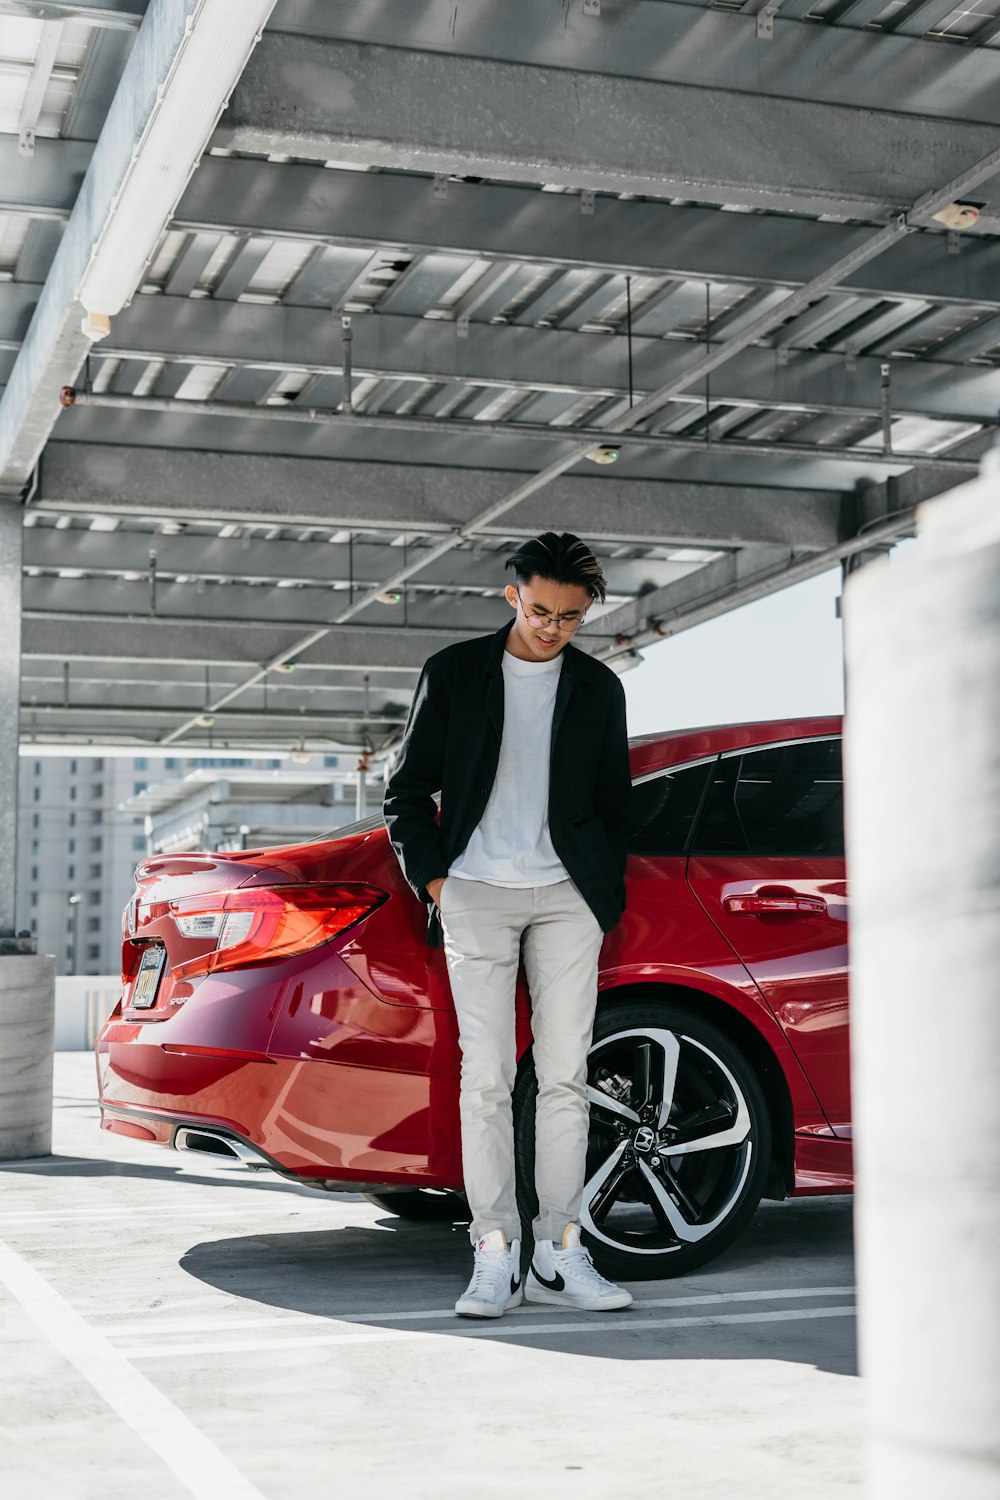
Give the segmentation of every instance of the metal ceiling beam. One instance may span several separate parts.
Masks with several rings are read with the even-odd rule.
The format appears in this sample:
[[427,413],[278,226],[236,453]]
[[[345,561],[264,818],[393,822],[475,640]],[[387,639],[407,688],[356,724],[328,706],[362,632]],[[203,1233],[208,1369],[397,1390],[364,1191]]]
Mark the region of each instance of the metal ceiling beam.
[[[795,211],[880,217],[899,211],[994,148],[995,125],[913,116],[863,108],[590,73],[336,42],[270,33],[249,62],[214,138],[216,144],[232,149],[513,181],[535,181],[616,193],[628,192]],[[876,100],[891,97],[881,85]]]
[[20,352],[42,289],[41,285],[26,283],[0,283],[0,344],[4,349]]
[[[718,208],[601,198],[594,215],[582,216],[576,196],[542,193],[535,187],[495,183],[449,183],[447,201],[434,198],[431,179],[423,175],[340,172],[314,166],[204,157],[185,193],[173,221],[179,229],[233,232],[326,245],[449,252],[568,267],[583,266],[667,277],[796,286],[864,240],[867,228],[766,215],[719,218]],[[978,231],[962,236],[959,255],[949,253],[943,230],[912,236],[877,261],[857,270],[845,283],[853,291],[1000,307],[993,240]],[[16,138],[0,136],[0,210],[60,221],[68,218],[93,148],[89,142],[38,140],[32,162],[18,156]]]
[[[56,441],[46,447],[33,504],[66,513],[224,521],[271,526],[313,526],[450,536],[508,491],[512,475],[501,470],[467,469],[84,444]],[[782,544],[824,548],[839,536],[841,494],[827,490],[618,478],[607,473],[556,480],[540,498],[479,529],[483,537],[531,536],[544,529],[564,530],[568,521],[598,549],[612,543],[700,545]]]
[[[167,664],[125,666],[108,662],[71,663],[50,661],[23,665],[22,703],[37,702],[77,707],[106,705],[126,708],[134,703],[153,700],[161,707],[195,712],[204,701],[204,683],[201,677],[173,676]],[[330,674],[296,672],[291,674],[273,674],[261,685],[254,700],[265,710],[298,711],[301,706],[353,714],[366,708],[397,713],[413,688],[411,672],[390,674],[348,673],[343,681],[330,681]],[[227,675],[240,670],[232,665],[223,672],[217,668],[214,674],[216,688],[226,685]]]
[[[607,444],[608,429],[580,425],[489,422],[476,419],[403,417],[389,413],[327,412],[307,407],[263,407],[227,402],[185,400],[83,393],[75,398],[75,407],[150,415],[163,414],[189,419],[196,416],[254,423],[299,423],[328,429],[366,432],[376,443],[384,433],[395,432],[435,439],[460,436],[481,444],[485,439],[544,441],[549,444],[586,440],[598,447]],[[974,468],[967,461],[942,454],[837,446],[832,441],[812,444],[785,439],[744,441],[717,433],[713,451],[758,460],[807,460],[847,464],[895,468],[952,466],[958,471]],[[666,423],[662,430],[624,433],[615,443],[630,449],[703,454],[706,446],[704,438],[674,433]],[[719,421],[717,413],[699,415],[705,403],[689,396],[684,411],[694,419],[684,425],[691,431],[701,431]],[[731,420],[744,423],[749,415],[759,404],[745,399],[728,409]],[[845,407],[815,408],[841,422]],[[881,421],[870,407],[847,414]],[[770,401],[762,408],[773,415],[783,409]]]
[[[629,430],[661,410],[673,396],[725,364],[731,357],[803,310],[806,306],[867,260],[876,257],[915,227],[926,223],[937,210],[992,178],[1000,168],[1000,147],[995,146],[987,154],[962,169],[955,177],[922,195],[910,209],[873,234],[867,242],[772,309],[760,315],[720,348],[708,351],[682,375],[664,384],[611,424],[618,430]],[[396,570],[377,590],[371,590],[338,614],[331,624],[339,624],[359,614],[383,592],[399,586],[455,546],[463,535],[474,535],[477,527],[489,524],[575,466],[586,450],[577,448],[518,485],[497,502],[479,513],[469,525],[425,553],[419,562]],[[285,659],[277,655],[244,682],[215,701],[223,707],[257,683],[269,668]],[[305,635],[294,649],[301,652],[325,636],[327,626]],[[191,730],[195,721],[188,719],[164,737],[163,743],[172,743]]]
[[[129,620],[124,635],[122,617],[111,614],[72,615],[60,610],[56,613],[26,613],[23,626],[22,651],[25,662],[38,659],[91,663],[101,661],[120,664],[126,671],[131,663],[193,665],[211,668],[246,667],[258,664],[282,644],[292,645],[300,632],[294,627],[259,620],[236,624],[227,619],[180,621],[145,616]],[[296,658],[298,671],[371,673],[418,672],[431,652],[464,638],[455,627],[407,628],[350,625],[333,629],[307,653]]]
[[755,556],[747,553],[731,554],[705,566],[699,572],[610,611],[602,622],[607,629],[616,628],[618,639],[596,653],[606,659],[656,642],[830,570],[847,557],[911,535],[915,524],[912,510],[903,515],[888,518],[877,527],[824,553],[805,555],[790,551],[782,554],[773,549]]
[[[389,536],[382,543],[331,543],[318,536],[301,541],[208,536],[204,534],[173,535],[121,529],[111,537],[107,532],[34,525],[26,530],[23,554],[26,567],[81,570],[106,580],[128,573],[146,574],[151,555],[155,555],[157,578],[213,579],[225,577],[256,584],[300,583],[326,587],[366,587],[379,580],[398,557],[399,549],[391,546]],[[477,588],[501,591],[505,582],[502,555],[463,549],[425,570],[411,587],[415,590],[454,593]],[[606,566],[612,594],[627,595],[653,583],[666,582],[690,565],[649,558],[611,560]]]
[[[383,727],[390,730],[405,724],[405,715],[330,712],[322,709],[308,709],[303,713],[269,709],[267,713],[254,709],[228,709],[213,715],[217,734],[251,725],[254,732],[259,734],[270,724],[287,738],[290,730],[297,739],[302,731],[318,725],[341,728]],[[179,711],[156,703],[142,704],[100,706],[101,720],[112,728],[117,724],[135,725],[138,721],[152,728],[171,722]],[[28,735],[35,724],[49,717],[69,717],[75,714],[90,719],[98,705],[68,706],[61,702],[33,703],[24,712]]]
[[[731,554],[706,565],[697,573],[607,612],[602,622],[606,630],[615,630],[617,639],[596,653],[608,660],[623,651],[650,644],[654,639],[675,633],[730,609],[783,587],[798,576],[793,571],[798,568],[808,569],[812,557],[804,558],[793,550],[769,548],[750,553]],[[824,559],[815,571],[824,571],[834,565],[830,553],[818,554]]]
[[[384,314],[353,319],[352,357],[355,377],[425,380],[503,388],[628,397],[628,370],[625,338],[577,332],[470,323],[466,338],[459,338],[452,323]],[[182,298],[140,297],[116,319],[110,340],[100,348],[100,358],[171,360],[224,367],[237,364],[281,372],[292,368],[332,376],[330,386],[312,391],[309,404],[332,407],[341,400],[340,326],[312,310]],[[771,348],[750,348],[744,334],[713,344],[712,399],[794,410],[841,411],[862,416],[879,410],[881,359],[860,356],[849,366],[843,355],[795,350],[783,364]],[[1000,370],[989,366],[964,367],[908,359],[893,366],[893,412],[965,421],[994,421],[1000,401]],[[634,384],[638,396],[671,382],[673,393],[694,401],[705,397],[700,370],[705,346],[697,341],[634,337],[633,343]],[[779,307],[748,326],[774,329],[786,321]]]
[[[907,213],[898,216],[844,260],[828,267],[827,271],[746,326],[730,340],[691,363],[685,371],[643,399],[612,422],[611,430],[624,431],[633,429],[659,411],[679,392],[714,372],[742,350],[800,311],[863,261],[878,255],[914,227],[927,222],[937,210],[994,176],[1000,168],[1000,147],[994,147],[988,154],[965,168],[957,177],[923,195]],[[487,524],[542,489],[573,467],[586,452],[577,448],[525,481],[521,482],[502,499],[479,514],[461,534],[474,534],[477,526]],[[383,582],[382,589],[396,588],[457,543],[459,534],[426,553],[419,562],[400,569]],[[361,613],[378,595],[374,589],[338,615],[337,623]],[[243,687],[253,686],[252,678]],[[184,733],[183,725],[175,734]]]
[[16,214],[23,213],[33,218],[68,220],[94,151],[94,143],[87,141],[50,139],[45,137],[36,139],[34,155],[26,158],[19,152],[17,137],[11,134],[0,135],[0,212]]
[[61,21],[43,22],[41,35],[22,102],[17,125],[19,152],[29,158],[33,157],[36,132],[46,93],[52,79],[56,56],[62,41],[63,25]]
[[[157,581],[155,607],[151,607],[151,589],[146,581],[79,578],[28,574],[23,581],[24,612],[54,614],[64,611],[77,617],[116,615],[124,624],[144,618],[175,622],[223,619],[232,622],[266,621],[276,629],[291,626],[301,632],[320,626],[349,609],[352,595],[346,587],[333,592],[329,585],[303,583],[293,588],[246,584],[234,578],[199,586],[166,578]],[[476,592],[457,597],[451,592],[412,592],[404,607],[400,599],[368,605],[372,626],[399,630],[436,626],[467,634],[498,627],[508,610],[496,591],[488,597]],[[662,566],[660,571],[680,578],[702,565],[691,563]],[[497,558],[493,580],[495,588],[506,582],[502,558]],[[588,625],[588,641],[604,634],[599,618]],[[360,597],[373,586],[367,581],[354,590],[354,598]],[[657,570],[651,569],[647,583],[653,583]]]
[[[733,553],[705,565],[694,574],[606,612],[601,621],[602,631],[615,630],[619,639],[596,652],[604,658],[643,647],[824,572],[851,557],[877,548],[884,548],[915,532],[916,506],[952,488],[954,484],[943,475],[913,472],[880,485],[865,487],[857,497],[859,511],[870,518],[828,550],[804,556],[792,549],[783,555],[777,550]],[[988,434],[978,434],[962,446],[967,456],[980,458],[990,445]]]
[[[714,90],[754,88],[754,93],[878,108],[888,99],[896,110],[999,123],[996,59],[964,51],[944,65],[939,41],[854,29],[866,23],[854,0],[850,22],[820,26],[786,15],[775,4],[771,38],[762,46],[754,13],[737,14],[662,0],[631,0],[627,6],[609,5],[600,16],[588,16],[581,5],[564,6],[556,24],[550,11],[533,0],[464,0],[453,32],[445,6],[413,5],[412,0],[357,0],[348,7],[298,0],[284,0],[272,29],[289,33],[443,54],[694,85]],[[877,0],[859,0],[873,15],[884,8]]]
[[88,3],[81,3],[77,0],[0,0],[0,15],[24,19],[63,22],[82,22],[94,28],[108,28],[135,31],[141,24],[146,8],[146,0],[92,0]]
[[[184,186],[162,162],[154,179],[166,186],[146,193],[143,220],[125,222],[130,196],[155,132],[171,126],[171,111],[178,107],[178,93],[191,82],[186,62],[201,52],[221,17],[230,29],[231,50],[219,57],[213,84],[219,95],[214,98],[206,74],[200,99],[187,101],[189,109],[207,111],[206,134],[210,131],[245,55],[246,28],[261,23],[271,5],[265,0],[243,8],[234,22],[217,0],[152,0],[104,122],[104,126],[19,355],[0,402],[0,488],[15,492],[23,487],[59,413],[59,387],[73,381],[91,345],[81,329],[87,281],[100,276],[103,297],[114,279],[111,266],[103,275],[101,259],[117,233],[130,252],[129,263],[148,240],[150,254]],[[118,287],[118,303],[88,304],[90,313],[112,313],[135,290],[133,284]],[[174,167],[192,168],[202,149],[198,147],[191,162],[178,160]]]
[[[71,670],[67,678],[66,663],[49,659],[22,663],[22,702],[54,702],[69,695],[73,706],[106,702],[126,706],[133,701],[133,692],[141,694],[155,688],[158,702],[166,706],[180,702],[182,707],[196,707],[204,698],[203,673],[179,675],[167,663],[125,665],[111,661],[68,664]],[[345,674],[344,680],[334,681],[330,672],[308,674],[300,670],[290,674],[274,674],[262,685],[258,702],[266,697],[268,706],[296,709],[300,702],[315,706],[324,702],[345,712],[358,707],[368,694],[369,707],[384,709],[390,702],[395,710],[413,688],[411,672],[364,674],[356,671]],[[232,665],[224,670],[216,669],[217,686],[224,686],[228,675],[240,669]]]

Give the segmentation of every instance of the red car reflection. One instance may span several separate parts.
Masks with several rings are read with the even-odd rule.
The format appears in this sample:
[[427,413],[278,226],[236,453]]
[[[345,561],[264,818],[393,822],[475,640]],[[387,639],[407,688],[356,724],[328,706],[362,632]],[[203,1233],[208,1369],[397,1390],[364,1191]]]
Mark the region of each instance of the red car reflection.
[[[614,1275],[673,1275],[712,1258],[741,1230],[761,1198],[851,1191],[847,990],[847,893],[844,870],[839,719],[716,727],[632,742],[633,824],[626,914],[602,947],[600,1002],[590,1064],[591,1132],[583,1220],[588,1241]],[[464,1212],[459,1136],[457,1031],[442,950],[425,946],[426,910],[406,886],[379,819],[325,842],[239,854],[166,856],[142,862],[123,925],[123,998],[97,1039],[102,1128],[181,1149],[219,1154],[320,1187],[366,1192],[385,1208],[410,1217],[460,1217]],[[521,992],[515,1114],[522,1212],[531,1217],[534,1083],[527,1009]]]

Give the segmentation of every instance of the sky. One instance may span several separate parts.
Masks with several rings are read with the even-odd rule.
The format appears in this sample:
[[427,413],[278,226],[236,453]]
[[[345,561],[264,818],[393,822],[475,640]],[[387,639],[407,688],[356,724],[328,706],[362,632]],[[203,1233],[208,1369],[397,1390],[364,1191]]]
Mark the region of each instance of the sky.
[[681,728],[755,720],[843,713],[842,625],[835,612],[841,588],[840,567],[659,642],[642,652],[643,663],[623,674],[630,735],[673,731]]

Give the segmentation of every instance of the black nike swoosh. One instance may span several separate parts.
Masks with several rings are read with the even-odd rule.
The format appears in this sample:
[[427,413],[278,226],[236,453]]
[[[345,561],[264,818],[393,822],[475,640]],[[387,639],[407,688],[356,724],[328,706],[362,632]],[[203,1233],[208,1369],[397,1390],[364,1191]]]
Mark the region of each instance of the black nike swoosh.
[[511,1295],[516,1294],[520,1286],[520,1280],[511,1275],[510,1289]]
[[540,1284],[554,1291],[561,1291],[565,1289],[565,1283],[563,1277],[557,1271],[553,1279],[548,1279],[542,1276],[537,1270],[532,1263],[532,1271],[535,1277]]

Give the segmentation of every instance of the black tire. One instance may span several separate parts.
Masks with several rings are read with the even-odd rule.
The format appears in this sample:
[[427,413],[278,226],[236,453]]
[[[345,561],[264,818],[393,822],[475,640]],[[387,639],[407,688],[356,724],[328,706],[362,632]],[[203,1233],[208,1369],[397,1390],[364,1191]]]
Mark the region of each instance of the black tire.
[[368,1192],[363,1195],[373,1204],[391,1214],[410,1221],[470,1223],[471,1217],[465,1198],[460,1194],[446,1190],[414,1189],[382,1194]]
[[[772,1143],[770,1114],[758,1076],[742,1050],[726,1033],[691,1009],[663,1000],[635,998],[603,1004],[596,1019],[589,1071],[591,1114],[586,1187],[581,1217],[585,1240],[599,1265],[611,1275],[629,1280],[664,1278],[686,1273],[716,1257],[744,1228],[760,1201],[768,1173]],[[515,1137],[519,1210],[527,1227],[537,1211],[534,1181],[535,1072],[529,1055],[522,1064],[514,1090]],[[665,1073],[674,1066],[675,1082],[665,1119],[661,1117]],[[686,1143],[721,1135],[731,1138],[704,1150],[678,1151]]]

